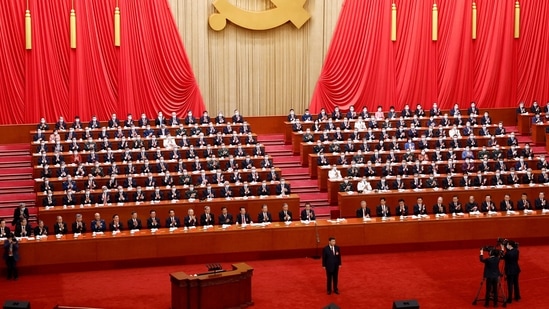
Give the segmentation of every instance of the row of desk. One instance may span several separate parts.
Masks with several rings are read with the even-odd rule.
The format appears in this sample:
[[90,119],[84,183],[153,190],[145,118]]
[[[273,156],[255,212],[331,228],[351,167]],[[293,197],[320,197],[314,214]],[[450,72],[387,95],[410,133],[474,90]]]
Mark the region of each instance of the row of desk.
[[181,260],[207,263],[230,259],[235,256],[251,259],[261,256],[288,256],[297,252],[304,254],[313,254],[316,246],[324,247],[329,236],[335,236],[344,254],[348,254],[354,247],[366,252],[368,247],[388,245],[389,246],[413,244],[417,246],[426,246],[444,243],[489,241],[494,242],[499,236],[520,241],[526,238],[545,239],[549,236],[547,226],[549,216],[538,213],[527,215],[520,214],[509,216],[500,213],[494,216],[470,216],[437,218],[433,216],[419,220],[400,220],[396,219],[384,220],[375,217],[365,222],[361,219],[348,219],[344,221],[331,221],[323,220],[308,224],[296,221],[289,225],[279,222],[267,226],[249,225],[244,228],[238,225],[233,225],[227,228],[218,226],[208,229],[199,228],[186,230],[181,228],[175,231],[161,229],[154,233],[148,230],[143,230],[133,233],[127,231],[114,235],[110,232],[100,235],[84,234],[77,238],[72,235],[66,235],[57,240],[55,236],[40,240],[22,240],[20,247],[20,266],[38,266],[63,265],[108,262],[130,263],[136,260],[146,261],[142,265],[148,265],[152,259],[157,263],[163,259],[176,258]]
[[499,207],[499,203],[504,199],[505,194],[509,194],[516,207],[516,203],[521,197],[521,193],[526,193],[532,206],[540,191],[549,193],[549,186],[536,184],[532,186],[528,185],[508,186],[504,186],[500,188],[489,186],[483,188],[479,187],[472,187],[466,188],[462,187],[451,189],[422,189],[418,190],[408,189],[403,190],[373,191],[365,193],[361,193],[335,192],[336,200],[339,206],[340,216],[344,218],[354,217],[361,201],[366,201],[373,214],[375,214],[375,208],[379,205],[381,196],[386,199],[386,203],[392,210],[392,214],[398,203],[398,199],[403,199],[409,207],[415,204],[418,197],[422,197],[429,210],[436,203],[438,196],[442,197],[446,206],[451,202],[453,196],[457,196],[464,206],[469,200],[469,196],[474,196],[476,201],[479,205],[483,202],[486,195],[490,195],[493,202]]
[[[316,143],[310,142],[301,142],[299,139],[294,141],[298,144],[298,149],[296,152],[294,143],[294,153],[299,154],[302,166],[308,166],[309,162],[309,154],[313,154]],[[490,139],[489,137],[478,137],[477,140],[478,145],[477,149],[487,146]],[[429,145],[428,154],[431,154],[435,152],[437,139],[433,138],[428,139]],[[499,145],[506,145],[499,148],[502,150],[507,149],[507,136],[498,136],[496,138]],[[463,144],[461,148],[453,150],[460,158],[462,153],[465,148],[465,142],[467,138],[463,137],[460,140]],[[379,141],[367,142],[370,150],[369,155],[372,153]],[[404,146],[405,140],[398,141],[402,144],[400,148],[401,150],[397,152],[398,155],[405,153]],[[361,141],[353,141],[355,149],[359,149],[363,142]],[[445,139],[446,147],[443,152],[450,148],[451,139]],[[328,153],[330,142],[326,143],[323,143],[324,152]],[[342,152],[344,152],[345,142],[338,142]],[[420,150],[416,148],[414,152],[415,154],[419,154]],[[420,139],[414,139],[416,144]],[[386,149],[383,153],[389,153]],[[294,138],[297,134],[295,132]],[[367,155],[365,152],[363,155]]]
[[[482,114],[485,110],[489,112],[492,119],[492,123],[496,124],[500,121],[503,121],[504,125],[509,126],[515,125],[517,121],[514,108],[501,108],[499,109],[494,109],[484,110],[483,108]],[[289,121],[284,121],[285,141],[286,144],[292,144],[293,123]],[[469,118],[467,114],[467,109],[461,109],[462,118],[465,120]],[[304,129],[312,127],[313,121],[307,122],[302,122]],[[399,121],[399,117],[391,119],[390,120],[393,124],[398,121]],[[423,122],[427,121],[430,117],[420,117],[420,120]],[[406,123],[408,124],[411,122],[412,118],[405,118]],[[479,123],[482,115],[478,115],[476,118]],[[334,121],[339,125],[340,125],[342,121]],[[383,121],[377,121],[380,127]],[[443,110],[442,113],[448,113],[448,110]],[[449,117],[450,121],[454,120],[454,117]],[[435,117],[435,119],[440,120],[442,117]],[[295,115],[300,119],[301,119],[301,115]],[[313,115],[313,118],[316,119],[316,115]],[[385,112],[385,116],[387,116],[387,112]],[[322,124],[326,123],[324,120]],[[375,113],[371,113],[371,117],[372,115]],[[351,122],[355,122],[352,119]]]

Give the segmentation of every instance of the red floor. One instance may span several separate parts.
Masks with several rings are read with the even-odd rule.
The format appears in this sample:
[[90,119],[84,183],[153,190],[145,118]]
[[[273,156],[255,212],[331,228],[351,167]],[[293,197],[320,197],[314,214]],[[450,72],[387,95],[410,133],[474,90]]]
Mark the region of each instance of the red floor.
[[[319,261],[308,258],[264,261],[246,261],[254,268],[253,291],[254,308],[322,308],[332,302],[343,308],[391,308],[394,300],[417,299],[421,308],[475,308],[472,303],[481,282],[483,266],[478,260],[478,249],[380,254],[346,255],[344,245],[342,251],[343,263],[340,274],[340,295],[326,295],[324,275]],[[1,281],[2,303],[7,299],[30,300],[33,309],[52,308],[57,304],[65,305],[123,309],[150,308],[170,309],[170,288],[168,274],[175,271],[193,273],[206,271],[204,265],[155,266],[144,268],[87,272],[38,275],[28,274],[23,271],[18,281]],[[547,285],[549,278],[549,266],[545,258],[549,253],[549,246],[521,247],[521,280],[522,301],[509,304],[509,308],[544,308],[549,300]]]

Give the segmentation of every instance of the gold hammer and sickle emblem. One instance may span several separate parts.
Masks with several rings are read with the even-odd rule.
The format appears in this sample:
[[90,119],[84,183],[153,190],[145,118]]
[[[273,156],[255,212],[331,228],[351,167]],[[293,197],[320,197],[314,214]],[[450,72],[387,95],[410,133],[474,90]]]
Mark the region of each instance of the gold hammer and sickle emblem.
[[265,30],[277,27],[289,21],[291,21],[299,30],[311,17],[308,11],[302,8],[307,0],[270,0],[277,7],[275,8],[263,11],[251,11],[238,8],[228,2],[228,0],[214,0],[213,5],[219,13],[212,14],[209,18],[209,24],[212,29],[219,32],[225,28],[228,20],[241,27],[252,30]]

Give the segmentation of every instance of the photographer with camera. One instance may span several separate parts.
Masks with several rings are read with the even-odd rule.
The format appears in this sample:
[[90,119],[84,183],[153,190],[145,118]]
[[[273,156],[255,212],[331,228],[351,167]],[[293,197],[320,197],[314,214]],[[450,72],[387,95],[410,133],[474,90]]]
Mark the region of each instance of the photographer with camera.
[[515,296],[515,301],[519,301],[521,299],[520,294],[518,278],[519,278],[520,268],[518,264],[519,256],[518,244],[514,241],[510,240],[504,240],[501,244],[501,249],[503,253],[504,251],[503,257],[505,264],[504,269],[507,281],[508,295],[507,303],[511,303],[513,298],[513,291]]
[[15,238],[13,233],[10,233],[7,238],[4,242],[4,252],[3,257],[6,262],[7,268],[7,279],[9,280],[13,277],[14,281],[18,279],[18,274],[16,266],[16,262],[18,261],[19,257],[18,250],[19,246],[16,238]]
[[484,263],[484,277],[486,282],[485,307],[489,306],[490,292],[493,296],[494,307],[497,307],[498,299],[498,282],[500,274],[499,270],[500,252],[499,250],[492,248],[489,253],[489,258],[484,258],[484,248],[480,248],[480,262]]

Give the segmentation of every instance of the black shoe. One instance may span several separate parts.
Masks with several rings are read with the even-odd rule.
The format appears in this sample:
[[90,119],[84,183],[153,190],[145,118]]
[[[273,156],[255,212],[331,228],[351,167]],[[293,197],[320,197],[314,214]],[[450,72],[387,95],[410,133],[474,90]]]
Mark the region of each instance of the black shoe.
[[506,303],[510,303],[508,304],[512,303],[512,298],[510,298],[506,300]]
[[18,279],[18,277],[14,277],[14,280],[17,281]]
[[494,304],[493,308],[494,306],[494,308],[498,307],[498,306],[497,302],[496,304]]
[[335,290],[334,293],[338,295],[340,294],[338,290]]
[[331,291],[327,291],[327,295],[331,295],[332,292]]
[[516,296],[515,301],[517,301],[521,300],[521,297],[517,297]]

